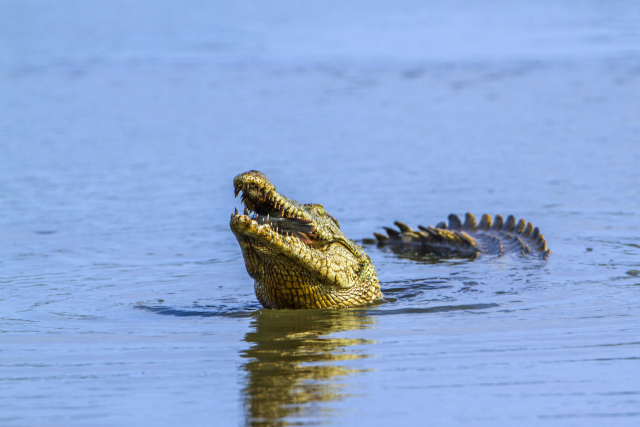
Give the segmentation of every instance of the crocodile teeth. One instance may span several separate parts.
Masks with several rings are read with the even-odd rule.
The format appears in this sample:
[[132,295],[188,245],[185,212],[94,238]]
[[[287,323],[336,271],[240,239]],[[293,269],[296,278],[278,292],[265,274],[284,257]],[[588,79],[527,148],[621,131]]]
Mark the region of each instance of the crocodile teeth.
[[237,216],[238,215],[238,211],[236,206],[234,215]]
[[239,189],[241,188],[236,188],[234,191],[235,198],[237,198],[237,197],[241,190]]
[[247,208],[245,207],[244,211],[244,215],[249,215],[249,212]]

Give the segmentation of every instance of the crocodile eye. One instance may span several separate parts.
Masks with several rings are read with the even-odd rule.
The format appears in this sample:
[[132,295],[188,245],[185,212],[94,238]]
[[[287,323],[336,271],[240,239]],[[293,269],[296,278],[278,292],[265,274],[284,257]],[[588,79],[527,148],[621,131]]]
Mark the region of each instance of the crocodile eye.
[[323,216],[325,213],[324,207],[321,205],[316,205],[316,211],[317,211],[319,215]]

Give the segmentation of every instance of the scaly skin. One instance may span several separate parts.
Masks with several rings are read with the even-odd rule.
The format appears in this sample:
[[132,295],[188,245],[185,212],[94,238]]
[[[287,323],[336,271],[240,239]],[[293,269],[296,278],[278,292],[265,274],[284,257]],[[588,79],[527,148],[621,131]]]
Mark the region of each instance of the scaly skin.
[[[302,204],[280,195],[264,174],[257,171],[249,171],[234,177],[235,197],[242,191],[242,200],[245,206],[244,214],[240,215],[237,211],[231,216],[230,226],[240,245],[248,274],[255,280],[255,294],[263,307],[273,309],[338,308],[362,305],[383,298],[377,276],[369,257],[362,248],[344,236],[337,221],[318,204]],[[471,214],[467,214],[464,225],[454,214],[449,217],[449,226],[443,223],[435,227],[420,227],[420,231],[415,231],[401,222],[395,222],[401,232],[387,228],[388,236],[376,234],[378,245],[388,245],[395,251],[420,250],[433,253],[474,257],[481,253],[495,254],[518,253],[522,256],[531,254],[545,258],[550,252],[546,247],[546,241],[536,228],[522,220],[517,224],[511,215],[505,223],[499,214],[494,223],[488,215],[484,215],[479,225]],[[364,240],[369,244],[377,240]]]
[[[501,215],[496,215],[494,220],[487,214],[483,215],[479,224],[471,213],[466,213],[464,225],[456,215],[450,214],[448,225],[442,222],[435,227],[428,227],[418,226],[419,231],[414,230],[410,227],[400,222],[394,222],[400,231],[385,227],[388,236],[374,233],[379,246],[389,246],[395,253],[402,253],[415,250],[443,255],[454,255],[466,257],[475,257],[481,254],[499,255],[510,253],[516,253],[522,257],[528,255],[545,259],[550,253],[545,238],[536,227],[522,219],[516,223],[515,218],[510,215],[505,222]],[[365,239],[366,243],[376,243],[374,239]]]
[[[362,248],[344,236],[340,229],[337,221],[318,204],[308,204],[304,205],[280,195],[263,173],[256,171],[250,171],[239,175],[234,180],[236,195],[242,190],[245,209],[245,215],[234,214],[231,218],[230,226],[241,247],[247,271],[255,281],[255,293],[260,303],[266,308],[278,309],[319,308],[339,308],[360,305],[380,299],[382,295],[376,273],[371,261]],[[270,212],[282,211],[282,217],[310,221],[315,229],[314,235],[309,236],[310,244],[293,235],[284,235],[273,229],[269,223],[260,223],[251,217],[252,213]]]

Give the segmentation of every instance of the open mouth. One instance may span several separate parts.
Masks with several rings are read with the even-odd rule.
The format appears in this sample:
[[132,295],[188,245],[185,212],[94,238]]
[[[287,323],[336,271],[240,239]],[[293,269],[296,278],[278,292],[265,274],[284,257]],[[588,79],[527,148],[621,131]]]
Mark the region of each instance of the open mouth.
[[[263,225],[282,236],[293,236],[310,246],[317,239],[313,222],[305,217],[304,211],[277,193],[272,185],[268,182],[263,185],[259,184],[258,180],[243,180],[238,177],[234,181],[234,189],[236,198],[242,191],[241,200],[244,206],[244,215],[249,217],[256,227]],[[237,208],[234,215],[238,215]]]

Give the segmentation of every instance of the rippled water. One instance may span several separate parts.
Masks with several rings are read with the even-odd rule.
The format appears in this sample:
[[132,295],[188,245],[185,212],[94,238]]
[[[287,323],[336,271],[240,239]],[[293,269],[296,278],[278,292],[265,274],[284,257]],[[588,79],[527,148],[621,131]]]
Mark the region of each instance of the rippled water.
[[[640,11],[635,1],[495,3],[480,6],[472,2],[403,2],[376,6],[363,2],[257,2],[225,7],[197,1],[186,4],[119,2],[104,4],[22,1],[0,5],[0,424],[5,425],[519,425],[637,425],[640,415]],[[378,305],[346,310],[272,311],[260,308],[227,220],[236,205],[231,179],[250,168],[264,171],[281,193],[299,201],[322,203],[350,238],[360,240],[399,219],[412,226],[436,224],[450,213],[498,213],[526,218],[542,229],[553,253],[547,261],[504,256],[473,260],[402,256],[366,244],[386,298]]]

